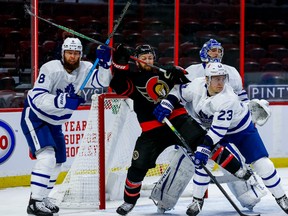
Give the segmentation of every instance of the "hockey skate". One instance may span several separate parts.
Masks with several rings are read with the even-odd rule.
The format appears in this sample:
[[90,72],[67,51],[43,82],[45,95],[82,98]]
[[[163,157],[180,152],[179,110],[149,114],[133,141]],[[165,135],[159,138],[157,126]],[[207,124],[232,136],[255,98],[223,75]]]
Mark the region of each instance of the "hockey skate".
[[122,205],[117,208],[116,212],[121,215],[126,215],[133,209],[135,205],[133,204],[128,203],[124,202]]
[[[49,197],[47,197],[43,199],[43,201],[45,205],[46,208],[51,209],[49,210],[53,213],[58,213],[59,211],[59,207],[56,205],[55,204],[53,201],[53,199]],[[53,215],[55,216],[55,214]]]
[[286,214],[288,214],[288,199],[286,195],[285,195],[277,199],[276,200],[277,204],[279,205]]
[[188,208],[186,212],[187,215],[191,216],[195,216],[199,214],[202,209],[204,203],[204,199],[201,199],[193,197],[192,203],[188,206]]
[[30,199],[29,204],[27,208],[27,213],[28,215],[45,216],[53,216],[53,214],[50,209],[46,207],[44,202],[43,201],[33,200],[35,199]]

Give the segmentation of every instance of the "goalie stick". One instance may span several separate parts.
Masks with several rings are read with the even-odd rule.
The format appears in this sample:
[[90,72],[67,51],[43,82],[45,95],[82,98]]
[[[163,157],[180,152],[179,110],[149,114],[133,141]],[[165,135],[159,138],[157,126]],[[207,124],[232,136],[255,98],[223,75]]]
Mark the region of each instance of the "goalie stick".
[[[216,185],[234,208],[240,216],[260,216],[260,214],[247,214],[243,213],[233,201],[231,198],[220,184],[215,177],[203,163],[202,166],[203,168]],[[193,154],[193,152],[190,147],[182,136],[176,129],[169,120],[168,120],[165,116],[164,121],[174,133],[179,139],[183,145],[187,150],[189,153]],[[186,156],[190,158],[188,154]],[[184,153],[186,152],[184,151],[183,151]]]

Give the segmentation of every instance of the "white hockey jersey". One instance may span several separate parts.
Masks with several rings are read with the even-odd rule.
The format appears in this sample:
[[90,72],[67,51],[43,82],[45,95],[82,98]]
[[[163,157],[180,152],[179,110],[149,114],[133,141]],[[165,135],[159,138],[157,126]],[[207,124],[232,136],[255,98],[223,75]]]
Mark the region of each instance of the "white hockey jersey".
[[247,104],[240,101],[230,85],[226,83],[223,90],[219,93],[213,96],[207,96],[207,89],[205,79],[205,77],[201,77],[193,80],[192,82],[185,85],[178,85],[173,88],[170,93],[176,96],[180,100],[185,103],[188,108],[189,106],[189,113],[203,128],[207,130],[207,135],[209,135],[215,144],[223,138],[225,134],[231,134],[236,133],[243,130],[248,127],[251,121],[251,116]]
[[[61,108],[57,108],[54,102],[54,98],[61,93],[77,94],[81,86],[87,75],[92,67],[92,63],[87,61],[80,61],[79,67],[70,74],[65,70],[60,60],[52,60],[52,61],[45,63],[40,69],[39,75],[36,81],[35,81],[33,89],[29,90],[28,93],[27,98],[29,105],[35,114],[42,120],[54,125],[60,125],[67,121],[71,117],[73,110]],[[94,71],[93,77],[87,83],[86,87],[92,87],[90,86],[98,87],[109,86],[110,81],[112,76],[110,69],[105,69],[99,66],[99,70]]]
[[[236,94],[238,95],[240,100],[244,102],[248,102],[249,101],[247,93],[243,88],[242,85],[242,80],[240,75],[236,68],[225,64],[223,64],[223,65],[227,72],[229,76],[229,83],[233,89]],[[191,65],[185,69],[188,72],[187,77],[188,79],[192,81],[193,80],[196,78],[205,76],[205,71],[204,67],[202,63],[198,64]]]

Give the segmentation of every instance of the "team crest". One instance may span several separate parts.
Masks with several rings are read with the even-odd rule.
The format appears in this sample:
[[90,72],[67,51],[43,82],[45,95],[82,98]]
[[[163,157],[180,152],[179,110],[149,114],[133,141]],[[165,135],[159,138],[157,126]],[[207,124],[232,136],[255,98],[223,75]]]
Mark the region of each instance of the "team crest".
[[[74,95],[75,93],[75,89],[73,85],[73,84],[70,83],[67,87],[65,87],[64,91],[66,93],[68,93],[70,95]],[[56,92],[58,96],[60,94],[64,92],[62,91],[61,89],[57,89]]]
[[199,117],[201,121],[203,126],[207,128],[210,128],[213,120],[213,118],[215,116],[211,115],[213,116],[209,116],[206,114],[201,110],[200,110],[198,114],[198,118]]
[[146,82],[146,86],[144,87],[136,87],[137,89],[148,101],[153,102],[156,104],[157,103],[167,96],[170,90],[169,87],[164,81],[161,80],[160,81],[158,76],[154,76],[156,77],[152,77]]

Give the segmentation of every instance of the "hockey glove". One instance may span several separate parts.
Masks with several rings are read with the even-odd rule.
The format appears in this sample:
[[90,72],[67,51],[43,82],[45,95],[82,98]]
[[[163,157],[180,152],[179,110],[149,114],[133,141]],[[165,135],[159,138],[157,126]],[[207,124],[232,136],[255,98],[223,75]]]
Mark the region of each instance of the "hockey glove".
[[102,45],[99,45],[96,50],[96,55],[99,60],[99,65],[104,68],[107,69],[109,69],[110,65],[108,63],[110,62],[111,56],[111,50],[109,48]]
[[123,70],[127,70],[129,69],[129,65],[128,63],[130,56],[130,51],[126,48],[125,48],[123,44],[119,44],[113,54],[113,65],[116,69]]
[[85,103],[85,99],[80,96],[79,96],[75,94],[71,95],[71,96],[67,93],[60,93],[59,95],[55,97],[54,102],[56,107],[59,108],[65,108],[73,110],[76,110],[81,103]]
[[183,67],[177,66],[172,66],[168,65],[170,66],[165,66],[164,69],[166,70],[165,74],[165,78],[166,78],[173,81],[175,85],[176,84],[184,84],[190,82],[190,80],[184,75],[189,73],[182,68]]
[[252,99],[249,103],[249,109],[251,113],[252,118],[252,122],[257,124],[261,126],[264,125],[271,115],[271,111],[269,106],[269,102],[263,99],[259,100],[260,99]]
[[174,108],[174,107],[170,101],[166,99],[163,99],[159,105],[154,109],[153,113],[158,121],[162,123],[165,117],[168,117],[172,112]]
[[196,150],[194,157],[195,158],[194,160],[194,164],[196,169],[200,169],[202,166],[202,162],[205,166],[207,164],[211,151],[211,146],[203,145],[199,145]]

